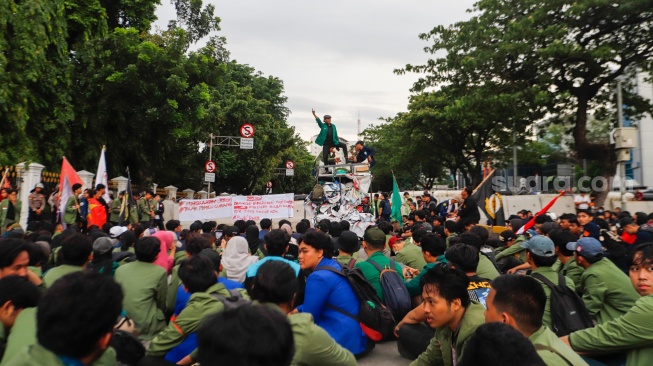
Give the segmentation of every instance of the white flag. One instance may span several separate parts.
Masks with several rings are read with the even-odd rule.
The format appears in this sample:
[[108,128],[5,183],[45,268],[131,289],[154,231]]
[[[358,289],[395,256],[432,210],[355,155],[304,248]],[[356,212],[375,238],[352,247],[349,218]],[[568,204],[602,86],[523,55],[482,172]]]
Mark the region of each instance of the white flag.
[[105,152],[106,148],[103,146],[100,157],[99,161],[98,166],[95,185],[104,184],[107,188],[103,196],[105,202],[109,204],[110,200],[108,185],[108,180],[106,166]]

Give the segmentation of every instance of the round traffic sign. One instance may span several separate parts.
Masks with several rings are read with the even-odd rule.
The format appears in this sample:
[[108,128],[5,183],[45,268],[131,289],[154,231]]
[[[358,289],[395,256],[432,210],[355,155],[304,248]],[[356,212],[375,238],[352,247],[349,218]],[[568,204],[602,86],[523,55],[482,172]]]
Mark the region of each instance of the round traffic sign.
[[205,171],[208,173],[213,173],[215,172],[217,167],[215,162],[213,161],[207,161],[205,164]]
[[286,169],[294,169],[294,162],[290,161],[287,161],[286,164]]
[[240,135],[244,138],[252,138],[254,134],[255,130],[254,126],[252,124],[246,123],[247,124],[243,124],[240,128]]

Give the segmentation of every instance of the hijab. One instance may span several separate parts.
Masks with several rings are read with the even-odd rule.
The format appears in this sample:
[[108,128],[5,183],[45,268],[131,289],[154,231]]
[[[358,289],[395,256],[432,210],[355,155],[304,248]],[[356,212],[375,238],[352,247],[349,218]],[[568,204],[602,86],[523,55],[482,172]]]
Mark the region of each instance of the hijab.
[[245,279],[247,268],[252,264],[258,260],[258,257],[250,255],[248,243],[246,239],[240,236],[235,236],[228,241],[227,246],[223,254],[221,263],[226,273],[228,279],[243,283]]
[[158,231],[151,235],[159,240],[161,244],[160,251],[154,263],[155,264],[160,266],[170,273],[173,266],[173,258],[169,257],[168,251],[172,248],[174,241],[174,233],[167,231]]
[[246,229],[246,233],[245,237],[248,243],[249,249],[251,254],[255,254],[259,248],[261,240],[259,238],[259,230],[257,226],[255,225],[251,225]]

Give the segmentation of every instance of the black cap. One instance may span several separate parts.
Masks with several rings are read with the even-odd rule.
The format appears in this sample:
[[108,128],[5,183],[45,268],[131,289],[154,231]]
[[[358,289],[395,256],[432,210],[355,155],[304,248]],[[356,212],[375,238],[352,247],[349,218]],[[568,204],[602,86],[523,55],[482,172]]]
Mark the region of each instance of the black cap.
[[229,226],[224,229],[223,234],[229,236],[235,236],[239,234],[240,232],[239,228],[236,226]]
[[332,117],[329,115],[324,115],[324,119],[327,120],[325,119],[329,119]]
[[356,233],[349,231],[343,231],[340,235],[335,241],[335,248],[344,252],[349,253],[353,253],[359,251],[360,247],[359,239]]

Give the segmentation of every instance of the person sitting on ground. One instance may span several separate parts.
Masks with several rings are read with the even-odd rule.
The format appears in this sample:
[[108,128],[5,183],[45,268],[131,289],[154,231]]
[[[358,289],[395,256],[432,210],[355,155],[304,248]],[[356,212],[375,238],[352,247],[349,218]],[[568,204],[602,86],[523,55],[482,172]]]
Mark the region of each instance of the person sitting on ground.
[[339,237],[334,241],[335,249],[338,250],[338,255],[336,259],[342,266],[347,267],[351,269],[359,262],[353,255],[359,251],[361,246],[357,234],[351,231],[347,230],[342,232]]
[[622,316],[594,327],[580,330],[560,339],[572,347],[574,351],[585,354],[617,352],[627,352],[626,366],[648,365],[653,358],[653,332],[649,331],[653,328],[653,243],[644,243],[633,248],[628,257],[629,274],[632,285],[641,296],[630,310]]
[[640,297],[631,284],[628,277],[611,261],[603,256],[603,247],[599,241],[591,237],[584,237],[575,242],[567,243],[567,250],[573,250],[576,263],[584,269],[581,279],[581,285],[578,292],[582,293],[582,299],[590,314],[598,324],[613,320],[627,313]]
[[487,309],[485,313],[486,322],[496,322],[505,323],[514,328],[530,340],[540,356],[547,365],[572,365],[577,366],[588,365],[585,361],[566,345],[547,327],[542,324],[542,319],[547,300],[546,294],[536,280],[528,276],[514,275],[502,275],[491,282],[491,289],[487,298]]
[[7,365],[12,366],[45,365],[59,366],[70,365],[107,365],[116,363],[116,353],[109,345],[116,321],[121,313],[123,296],[120,286],[111,278],[97,273],[83,272],[75,272],[64,276],[55,282],[39,303],[36,322],[36,335],[38,342],[23,348]]
[[65,239],[62,243],[60,252],[61,256],[61,265],[53,268],[46,272],[43,278],[44,283],[47,288],[51,287],[54,282],[65,275],[71,273],[81,271],[85,268],[88,262],[92,260],[93,245],[90,237],[82,234],[74,234],[74,235]]
[[334,248],[331,239],[325,234],[315,230],[308,229],[300,246],[299,262],[302,269],[312,271],[307,280],[305,291],[304,303],[296,308],[299,313],[310,313],[318,326],[322,327],[339,344],[360,358],[372,349],[373,343],[368,341],[357,320],[345,315],[344,312],[357,316],[360,305],[359,300],[348,281],[345,277],[326,269],[331,268],[336,271],[341,272],[341,265],[333,258]]
[[450,265],[439,264],[430,270],[421,278],[422,288],[423,306],[426,316],[426,320],[431,327],[436,329],[435,334],[426,350],[414,361],[409,365],[414,366],[441,365],[453,366],[464,360],[463,350],[468,339],[475,332],[476,328],[484,323],[484,307],[480,304],[470,300],[467,289],[469,281],[466,275],[459,269],[455,268]]
[[45,289],[41,278],[28,269],[29,261],[30,263],[29,253],[29,249],[26,243],[21,239],[16,239],[2,238],[0,241],[0,279],[7,276],[16,275],[27,278],[31,282],[43,291]]
[[[530,265],[532,269],[531,275],[540,282],[543,289],[546,295],[546,303],[542,323],[546,326],[552,328],[551,311],[550,307],[551,289],[537,277],[542,276],[546,279],[555,284],[559,284],[559,275],[552,267],[557,259],[555,252],[555,247],[550,238],[539,235],[533,237],[528,241],[521,244],[527,251],[527,261]],[[566,283],[566,286],[573,290],[576,290],[573,281],[567,277],[563,277]]]
[[93,256],[91,261],[87,264],[86,269],[90,271],[101,273],[113,277],[118,266],[118,263],[114,262],[112,255],[113,243],[109,237],[100,237],[93,242]]
[[478,267],[476,271],[479,277],[489,279],[493,279],[499,276],[499,273],[495,265],[485,254],[480,251],[483,246],[483,242],[480,236],[476,234],[471,232],[467,232],[462,234],[459,236],[461,243],[475,247],[479,252],[479,260]]
[[286,316],[275,309],[260,305],[252,305],[244,306],[207,316],[198,329],[198,346],[197,359],[202,366],[246,365],[251,366],[289,366],[294,356],[294,339],[291,326]]
[[19,347],[13,345],[21,332],[25,330],[18,321],[18,327],[14,328],[20,316],[23,312],[29,312],[33,318],[32,323],[35,323],[35,312],[32,310],[38,305],[41,295],[37,287],[24,277],[16,275],[13,275],[0,278],[0,362],[3,364],[12,358],[19,349]]
[[222,255],[222,264],[224,268],[224,275],[229,279],[240,283],[244,283],[247,270],[251,265],[260,259],[256,256],[251,255],[247,240],[241,236],[235,236],[229,240],[225,249]]
[[583,267],[579,266],[574,258],[574,252],[566,248],[568,243],[577,241],[578,237],[573,235],[569,230],[556,229],[550,232],[549,236],[554,243],[556,254],[558,258],[557,265],[553,265],[557,272],[571,279],[574,283],[577,290],[581,289],[581,278],[584,271]]
[[299,285],[295,271],[286,263],[278,261],[265,262],[259,269],[255,278],[251,297],[264,305],[279,311],[282,315],[287,315],[293,332],[295,347],[295,353],[292,363],[294,365],[334,365],[356,365],[356,359],[352,353],[336,343],[325,330],[315,324],[311,314],[303,313],[288,314],[293,311],[293,304]]
[[[199,254],[181,262],[179,270],[179,276],[184,286],[191,294],[186,306],[177,316],[172,318],[167,327],[154,338],[148,348],[146,355],[156,357],[166,357],[167,361],[175,363],[182,361],[182,364],[190,364],[186,361],[195,361],[189,356],[195,348],[197,344],[195,338],[190,336],[195,333],[199,324],[203,318],[209,314],[222,311],[225,307],[222,301],[214,295],[220,295],[228,298],[233,295],[221,284],[217,282],[217,274],[211,261]],[[182,344],[187,352],[180,352],[174,348]],[[240,296],[248,300],[247,293],[241,292]],[[174,355],[169,354],[170,350],[175,350]],[[180,359],[188,356],[184,361]]]
[[[423,256],[423,252],[419,246],[408,242],[402,237],[395,236],[390,238],[389,245],[395,253],[395,259],[399,262],[411,268],[421,271],[426,266],[426,262]],[[432,233],[428,233],[428,235],[437,235]]]
[[[171,275],[168,281],[166,307],[169,312],[177,308],[176,304],[178,299],[179,289],[182,288],[178,272],[180,265],[175,265],[172,270]],[[201,236],[194,236],[189,239],[184,253],[186,258],[190,258],[198,254],[203,250],[211,247],[209,241],[205,238]],[[186,303],[190,295],[187,291],[182,290],[181,293],[186,295],[183,302]],[[178,312],[174,312],[174,314],[178,314]]]
[[[381,268],[390,268],[391,260],[383,254],[386,242],[386,236],[379,228],[370,228],[364,233],[363,247],[368,257],[366,261],[358,263],[355,267],[360,269],[365,277],[375,289],[380,300],[385,303],[380,279],[381,271],[371,262],[373,262]],[[404,280],[402,266],[395,262],[395,269],[402,280]]]
[[123,306],[129,317],[134,321],[139,339],[147,341],[153,338],[166,327],[165,310],[166,310],[167,274],[163,268],[153,263],[160,251],[161,247],[160,241],[154,237],[144,237],[139,239],[136,245],[136,253],[137,261],[125,264],[116,270],[115,279],[123,288],[125,295]]
[[281,261],[286,263],[291,266],[295,272],[296,276],[298,276],[300,271],[300,265],[297,263],[283,258],[283,255],[287,252],[289,245],[290,237],[284,230],[278,229],[273,229],[264,238],[265,248],[269,255],[264,258],[250,265],[247,269],[246,274],[245,287],[249,290],[251,290],[251,283],[256,276],[256,274],[261,265],[270,261]]
[[421,294],[421,289],[420,280],[422,276],[426,274],[428,270],[434,267],[438,263],[447,263],[447,260],[444,255],[446,248],[444,241],[437,235],[433,233],[426,233],[421,239],[420,245],[421,251],[425,265],[421,270],[412,271],[413,278],[407,282],[406,287],[411,296],[417,296]]
[[506,324],[493,322],[484,324],[478,327],[467,343],[465,355],[465,359],[458,364],[460,366],[474,366],[478,365],[491,366],[518,365],[531,366],[545,366],[547,365],[538,354],[535,348],[527,338],[514,328]]

